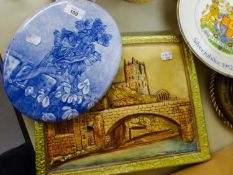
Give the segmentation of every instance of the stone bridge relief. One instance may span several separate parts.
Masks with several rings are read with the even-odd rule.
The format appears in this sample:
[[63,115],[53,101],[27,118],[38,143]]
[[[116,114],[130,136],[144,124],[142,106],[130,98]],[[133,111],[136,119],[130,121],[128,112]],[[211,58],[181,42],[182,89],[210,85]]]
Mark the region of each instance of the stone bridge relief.
[[182,137],[184,142],[186,142],[191,141],[193,137],[192,118],[191,103],[187,100],[174,100],[172,101],[168,101],[156,103],[147,104],[131,106],[124,107],[105,110],[104,111],[87,113],[88,117],[93,117],[99,115],[103,116],[105,134],[108,135],[119,120],[121,120],[129,116],[144,114],[149,114],[163,117],[172,121],[177,124],[180,129],[180,134]]

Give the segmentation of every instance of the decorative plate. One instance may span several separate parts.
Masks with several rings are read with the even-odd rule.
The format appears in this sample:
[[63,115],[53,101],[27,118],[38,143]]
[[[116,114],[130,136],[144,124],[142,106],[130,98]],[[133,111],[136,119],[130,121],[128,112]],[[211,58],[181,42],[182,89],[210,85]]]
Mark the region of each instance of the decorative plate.
[[225,124],[231,128],[233,128],[233,79],[229,78],[226,77],[216,73],[214,73],[211,78],[210,83],[210,94],[212,103],[219,117],[222,119]]
[[68,1],[61,1],[53,3],[42,9],[24,23],[18,30],[10,43],[5,56],[3,68],[3,78],[5,90],[10,100],[16,108],[24,114],[34,119],[46,121],[59,121],[73,118],[86,111],[94,105],[105,93],[111,84],[118,69],[120,62],[122,45],[119,31],[116,24],[110,15],[98,5],[85,0],[72,0]]
[[233,77],[233,0],[206,0],[202,1],[198,0],[179,0],[178,5],[178,19],[180,28],[183,35],[187,43],[195,54],[202,61],[207,65],[216,71],[227,76]]

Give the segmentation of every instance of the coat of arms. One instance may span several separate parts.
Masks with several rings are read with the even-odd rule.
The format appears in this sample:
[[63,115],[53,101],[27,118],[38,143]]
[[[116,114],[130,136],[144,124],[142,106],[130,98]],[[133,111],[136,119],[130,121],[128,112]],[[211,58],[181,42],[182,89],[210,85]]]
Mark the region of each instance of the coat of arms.
[[203,32],[204,32],[207,37],[209,42],[215,47],[227,54],[233,54],[233,7],[230,3],[223,0],[212,0],[211,4],[207,4],[205,9],[202,12],[202,17],[200,20],[201,27]]

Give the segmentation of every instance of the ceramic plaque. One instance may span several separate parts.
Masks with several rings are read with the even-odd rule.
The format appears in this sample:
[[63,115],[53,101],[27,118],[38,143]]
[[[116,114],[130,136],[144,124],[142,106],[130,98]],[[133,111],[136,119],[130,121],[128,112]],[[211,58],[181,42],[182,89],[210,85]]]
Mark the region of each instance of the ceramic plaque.
[[111,16],[99,6],[94,3],[83,0],[77,0],[73,1],[60,1],[51,4],[39,11],[26,21],[18,30],[10,43],[5,56],[4,63],[3,78],[5,90],[10,100],[14,105],[18,109],[24,114],[34,119],[46,121],[58,121],[70,119],[91,108],[105,93],[112,82],[119,66],[121,54],[121,38],[117,26]]
[[181,38],[173,35],[141,35],[139,36],[126,36],[122,37],[123,45],[122,57],[120,67],[111,87],[102,99],[89,111],[74,119],[57,123],[51,123],[35,122],[36,163],[37,171],[37,175],[98,175],[129,174],[139,174],[135,171],[141,171],[200,162],[208,160],[210,156],[198,83],[194,64],[192,54]]
[[207,0],[203,1],[195,0],[179,0],[178,5],[178,19],[181,31],[186,41],[194,53],[207,65],[216,71],[227,76],[233,77],[233,0]]

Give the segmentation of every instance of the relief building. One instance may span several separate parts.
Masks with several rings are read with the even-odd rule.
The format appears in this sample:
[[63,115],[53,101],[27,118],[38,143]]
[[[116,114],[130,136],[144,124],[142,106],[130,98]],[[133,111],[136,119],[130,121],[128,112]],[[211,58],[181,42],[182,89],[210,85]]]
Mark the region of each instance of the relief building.
[[49,160],[51,165],[71,159],[87,156],[93,153],[102,153],[144,144],[148,144],[153,142],[171,138],[171,137],[180,136],[183,140],[183,142],[190,142],[194,139],[193,129],[191,104],[189,100],[180,99],[176,97],[172,97],[166,90],[162,89],[155,94],[150,94],[149,83],[147,77],[146,67],[144,63],[133,58],[129,61],[124,60],[124,67],[125,81],[114,83],[103,99],[94,107],[91,110],[72,120],[66,121],[59,123],[48,123],[46,127],[47,135],[47,140]]

